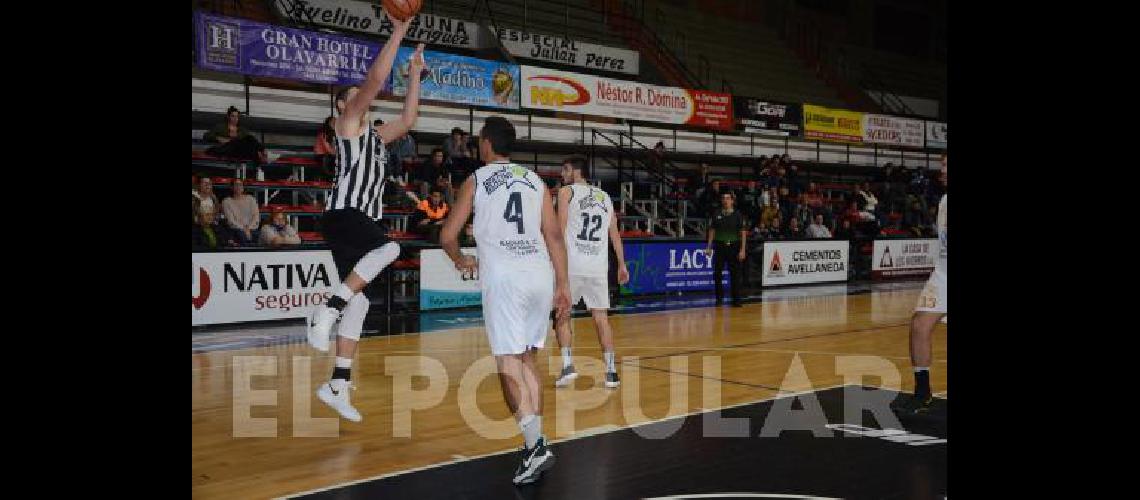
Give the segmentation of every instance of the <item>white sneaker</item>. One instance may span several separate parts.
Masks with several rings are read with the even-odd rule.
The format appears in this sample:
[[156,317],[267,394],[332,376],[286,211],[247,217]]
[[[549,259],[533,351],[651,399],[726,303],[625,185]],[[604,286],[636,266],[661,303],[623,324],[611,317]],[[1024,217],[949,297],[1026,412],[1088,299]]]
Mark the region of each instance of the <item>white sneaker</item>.
[[317,392],[318,398],[327,405],[338,412],[342,417],[353,422],[360,422],[362,418],[361,414],[351,405],[349,397],[350,386],[347,385],[339,391],[334,391],[330,382],[321,385]]
[[322,352],[326,352],[329,350],[330,338],[334,324],[338,321],[340,314],[335,308],[324,306],[318,306],[307,321],[307,339],[309,344],[314,348]]
[[571,365],[563,368],[561,372],[560,377],[556,380],[555,385],[558,388],[568,387],[578,375],[573,365]]

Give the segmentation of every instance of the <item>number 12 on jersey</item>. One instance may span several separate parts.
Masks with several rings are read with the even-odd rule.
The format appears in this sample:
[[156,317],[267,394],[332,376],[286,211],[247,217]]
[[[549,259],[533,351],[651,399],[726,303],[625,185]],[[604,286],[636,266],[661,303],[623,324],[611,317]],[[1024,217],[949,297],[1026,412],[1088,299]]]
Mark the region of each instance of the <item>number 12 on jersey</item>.
[[[590,215],[582,212],[582,229],[581,234],[577,235],[577,239],[587,241],[601,241],[596,235],[601,226],[602,219],[600,215]],[[594,227],[590,230],[590,224],[592,220]],[[588,229],[589,231],[587,236]]]

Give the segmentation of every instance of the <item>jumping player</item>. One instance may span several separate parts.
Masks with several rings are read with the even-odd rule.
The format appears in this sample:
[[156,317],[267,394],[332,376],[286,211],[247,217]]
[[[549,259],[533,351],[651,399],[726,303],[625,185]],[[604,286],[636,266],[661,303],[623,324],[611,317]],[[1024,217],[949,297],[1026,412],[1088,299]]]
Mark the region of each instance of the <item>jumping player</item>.
[[[317,393],[319,399],[350,421],[359,422],[363,416],[351,405],[348,391],[351,366],[369,303],[362,291],[382,270],[396,259],[400,251],[398,244],[390,241],[377,222],[382,216],[381,199],[385,185],[385,144],[406,134],[417,121],[420,78],[409,78],[409,86],[402,115],[377,128],[373,128],[368,109],[389,76],[400,43],[408,28],[408,23],[393,19],[393,33],[370,68],[365,80],[358,86],[350,86],[337,93],[335,103],[339,116],[335,123],[337,171],[333,189],[320,222],[323,235],[329,246],[341,280],[328,301],[315,310],[308,323],[307,338],[310,345],[322,352],[328,352],[331,332],[338,321],[335,367],[329,382],[320,386]],[[424,66],[423,44],[419,44],[410,61],[410,74],[419,75]]]

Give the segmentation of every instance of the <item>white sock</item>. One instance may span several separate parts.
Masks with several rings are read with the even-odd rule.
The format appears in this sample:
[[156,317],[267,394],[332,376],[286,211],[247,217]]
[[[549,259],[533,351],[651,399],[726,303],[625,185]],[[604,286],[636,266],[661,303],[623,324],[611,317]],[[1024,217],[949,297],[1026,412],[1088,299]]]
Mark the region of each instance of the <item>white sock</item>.
[[335,368],[351,368],[353,362],[352,358],[349,358],[338,356],[335,359]]
[[572,365],[572,347],[562,347],[561,350],[563,365],[564,369]]
[[606,365],[607,372],[616,372],[615,363],[615,353],[612,351],[608,351],[603,353]]
[[541,416],[535,415],[527,415],[520,419],[518,424],[523,434],[526,446],[529,450],[533,448],[541,435]]
[[343,282],[334,289],[333,295],[339,297],[347,302],[356,294]]
[[929,367],[914,367],[913,371],[916,373],[922,371],[929,371]]

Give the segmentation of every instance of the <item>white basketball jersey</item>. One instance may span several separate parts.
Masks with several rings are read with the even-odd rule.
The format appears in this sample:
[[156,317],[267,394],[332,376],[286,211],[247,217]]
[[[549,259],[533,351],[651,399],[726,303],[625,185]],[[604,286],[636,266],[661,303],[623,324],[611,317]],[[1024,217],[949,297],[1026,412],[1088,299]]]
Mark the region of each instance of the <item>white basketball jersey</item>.
[[605,191],[589,185],[579,184],[570,184],[571,196],[567,207],[558,207],[567,211],[568,220],[564,237],[567,245],[568,259],[568,274],[575,276],[606,276],[608,272],[608,251],[609,229],[613,211],[612,199]]
[[473,204],[474,216],[473,226],[480,274],[497,273],[519,268],[552,267],[541,229],[543,197],[548,196],[545,184],[535,172],[507,161],[489,163],[474,172],[476,186]]
[[939,254],[935,268],[936,272],[945,273],[947,268],[947,224],[946,219],[947,195],[943,195],[939,204],[936,220],[936,226],[937,234],[940,244]]

